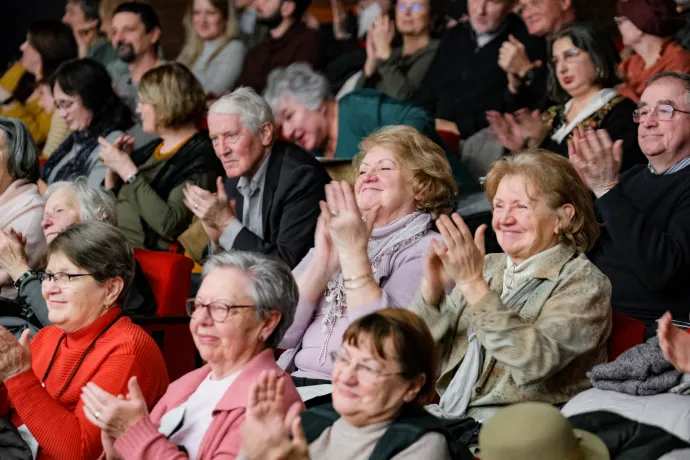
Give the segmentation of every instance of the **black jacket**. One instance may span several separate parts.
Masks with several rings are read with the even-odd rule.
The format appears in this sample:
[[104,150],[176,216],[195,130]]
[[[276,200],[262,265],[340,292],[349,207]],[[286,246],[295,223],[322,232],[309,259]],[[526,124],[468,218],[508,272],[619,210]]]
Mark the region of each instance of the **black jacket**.
[[510,14],[495,38],[482,47],[477,49],[476,34],[469,22],[463,22],[448,30],[442,39],[435,57],[424,79],[412,100],[415,104],[427,110],[433,117],[455,122],[463,138],[467,138],[476,132],[488,126],[486,110],[506,111],[507,107],[503,92],[507,87],[507,75],[498,65],[498,56],[501,45],[512,35],[524,44],[531,60],[544,59],[545,46],[543,40],[529,35],[523,23],[517,16]]
[[[325,168],[312,156],[293,144],[278,141],[274,144],[268,162],[263,193],[262,214],[264,239],[260,238],[245,227],[237,236],[232,248],[222,248],[226,250],[235,249],[262,253],[279,257],[293,269],[313,246],[313,242],[317,219],[320,213],[319,200],[325,200],[325,186],[330,180]],[[240,177],[225,180],[225,189],[229,199],[236,200],[236,216],[241,222],[243,214],[244,196],[236,189]]]

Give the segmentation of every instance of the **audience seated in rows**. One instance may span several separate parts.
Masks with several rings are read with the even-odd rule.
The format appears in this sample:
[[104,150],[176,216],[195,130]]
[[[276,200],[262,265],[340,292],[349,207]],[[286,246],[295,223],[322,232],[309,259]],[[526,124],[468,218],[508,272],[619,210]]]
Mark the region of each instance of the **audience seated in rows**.
[[183,47],[177,60],[190,68],[202,85],[205,92],[211,96],[219,96],[235,87],[235,82],[242,69],[246,50],[246,46],[240,38],[240,25],[235,7],[234,0],[190,0],[184,18],[186,37]]
[[20,48],[22,55],[20,62],[11,67],[0,81],[0,116],[12,117],[22,120],[29,129],[37,145],[41,146],[45,143],[51,124],[51,116],[41,108],[36,83],[42,80],[49,80],[60,65],[67,60],[77,57],[77,46],[70,28],[64,24],[51,20],[44,20],[33,23],[27,33],[27,38]]
[[[311,69],[307,64],[297,63],[285,68],[272,71],[264,96],[272,109],[283,137],[296,143],[306,150],[328,158],[353,158],[358,151],[360,141],[380,128],[393,125],[406,125],[415,128],[439,144],[444,145],[434,127],[433,120],[422,110],[406,102],[392,99],[374,90],[364,89],[352,92],[337,102],[331,95],[325,77]],[[449,153],[448,157],[454,177],[463,194],[477,190],[477,183],[462,166],[454,153]]]
[[510,0],[493,1],[479,0],[468,0],[469,19],[448,30],[442,39],[436,55],[412,101],[438,119],[436,123],[437,129],[458,133],[465,139],[487,126],[486,110],[505,110],[504,91],[508,84],[506,74],[498,65],[500,45],[511,36],[525,44],[529,56],[533,59],[543,59],[544,49],[542,41],[529,36],[525,27],[518,17],[510,13],[516,1]]
[[106,67],[112,62],[118,59],[118,55],[113,48],[108,37],[103,34],[100,29],[100,0],[69,0],[65,6],[65,13],[62,18],[62,22],[70,26],[73,32],[75,40],[78,46],[78,57],[83,58],[91,58]]
[[111,32],[111,43],[121,61],[127,64],[128,72],[119,74],[111,73],[114,83],[115,91],[133,113],[137,110],[138,103],[138,89],[140,81],[146,72],[162,63],[158,50],[161,32],[159,19],[153,7],[146,3],[138,1],[121,3],[114,11],[112,19]]
[[[367,57],[363,70],[358,76],[357,87],[373,88],[395,99],[407,100],[412,98],[422,81],[436,53],[439,43],[439,38],[444,30],[445,26],[440,4],[440,0],[399,0],[394,4],[395,10],[393,21],[385,14],[375,21],[366,37],[366,47]],[[397,35],[400,43],[393,44]]]
[[[151,69],[142,77],[139,87],[139,110],[144,131],[157,137],[153,141],[133,151],[134,139],[130,136],[121,136],[113,143],[100,139],[102,161],[107,168],[105,187],[117,194],[118,225],[133,246],[154,250],[167,250],[189,226],[193,218],[192,211],[185,206],[183,192],[188,183],[209,190],[222,172],[221,164],[215,156],[212,143],[206,131],[199,131],[198,127],[205,113],[206,99],[203,89],[190,70],[178,63],[169,63]],[[171,94],[185,94],[183,98],[170,97]]]
[[101,186],[106,176],[106,165],[101,161],[102,150],[99,144],[100,137],[113,142],[123,135],[133,124],[133,117],[129,109],[115,93],[112,87],[112,81],[105,68],[96,61],[87,58],[71,60],[61,65],[54,77],[53,93],[54,103],[58,113],[65,121],[71,132],[50,156],[41,169],[42,190],[48,184],[78,176],[86,177],[91,187]]
[[[24,258],[28,266],[35,267],[46,248],[46,241],[41,231],[42,201],[36,183],[38,179],[38,166],[39,156],[31,135],[25,125],[18,119],[0,117],[0,233],[17,236],[21,235],[26,241]],[[12,298],[16,297],[17,292],[13,283],[12,275],[4,265],[0,262],[0,296]]]
[[[440,217],[436,223],[444,241],[434,241],[424,263],[424,275],[419,295],[410,308],[428,322],[439,348],[450,347],[443,357],[437,384],[441,394],[440,404],[428,409],[444,419],[459,419],[467,415],[483,423],[504,406],[525,401],[540,401],[560,405],[591,385],[585,373],[595,365],[607,361],[607,340],[611,330],[611,283],[583,254],[593,245],[598,232],[592,201],[586,187],[568,160],[548,152],[535,150],[502,159],[493,166],[486,177],[485,186],[493,211],[492,225],[504,254],[484,254],[484,226],[473,235],[458,215]],[[449,282],[456,284],[449,296],[443,292]]]
[[252,5],[257,11],[259,22],[265,24],[269,30],[267,36],[248,51],[244,61],[242,71],[236,82],[237,87],[246,86],[251,87],[259,93],[263,92],[267,84],[267,79],[271,71],[277,68],[284,67],[296,62],[305,62],[317,67],[321,66],[322,54],[321,43],[317,32],[309,28],[303,23],[302,18],[305,12],[311,4],[311,0],[256,0]]
[[250,88],[239,88],[229,95],[222,97],[211,106],[208,118],[209,131],[215,151],[225,170],[225,177],[217,179],[217,194],[193,185],[184,187],[184,202],[199,219],[210,239],[209,253],[234,250],[250,251],[277,256],[293,269],[312,247],[319,210],[319,201],[325,199],[324,186],[330,181],[327,172],[314,158],[292,144],[276,140],[274,120],[269,105]]
[[487,116],[493,133],[502,144],[512,152],[517,152],[526,147],[539,147],[567,157],[568,140],[572,139],[575,128],[579,126],[588,129],[605,129],[613,140],[622,140],[625,154],[621,169],[626,170],[636,164],[647,163],[637,143],[637,127],[631,115],[636,106],[634,102],[616,93],[615,87],[619,80],[614,71],[621,59],[613,43],[602,29],[591,23],[573,23],[557,33],[552,39],[549,63],[549,98],[560,103],[541,114],[537,111],[520,110],[514,115],[509,113],[502,115],[497,112],[489,112]]
[[[524,107],[536,108],[542,111],[554,104],[554,100],[550,102],[546,91],[548,75],[548,69],[542,60],[533,58],[529,53],[529,46],[514,36],[504,41],[499,52],[499,66],[506,72],[508,80],[508,89],[505,93],[507,101],[511,111]],[[576,19],[574,0],[518,0],[518,10],[530,36],[548,39]]]
[[[49,243],[72,224],[91,221],[102,221],[115,226],[117,222],[115,200],[112,194],[99,187],[90,188],[85,178],[79,178],[71,182],[56,182],[47,189],[43,197],[45,202],[41,224],[44,240]],[[26,327],[32,330],[32,335],[40,328],[51,325],[49,310],[46,300],[43,296],[38,273],[29,262],[26,254],[30,254],[25,235],[21,238],[11,233],[0,233],[0,264],[8,273],[18,290],[19,295],[17,302],[22,308],[14,317],[11,311],[4,311],[0,323],[18,337]],[[156,310],[156,302],[150,286],[139,264],[135,261],[134,274],[128,296],[121,307],[127,315],[153,315]]]
[[0,361],[0,377],[9,402],[9,410],[4,414],[17,428],[32,450],[33,458],[42,459],[72,458],[97,459],[103,449],[100,429],[89,420],[95,415],[87,410],[89,398],[82,395],[84,385],[95,385],[110,393],[125,395],[130,377],[138,382],[144,410],[153,406],[165,392],[169,382],[163,358],[155,342],[145,331],[123,316],[122,307],[130,289],[134,270],[134,255],[124,236],[115,228],[104,222],[92,221],[73,225],[52,240],[47,251],[48,266],[40,277],[48,308],[48,317],[54,325],[44,328],[29,345],[29,331],[25,331],[19,341],[4,328],[0,328],[0,345],[3,351]]
[[656,74],[665,71],[690,72],[690,51],[684,49],[674,41],[673,36],[684,23],[683,16],[676,11],[676,6],[674,0],[618,0],[617,5],[617,16],[615,20],[624,45],[633,49],[634,53],[620,64],[618,71],[624,82],[616,88],[619,94],[638,102],[647,81]]
[[246,418],[252,386],[270,374],[283,382],[273,388],[281,391],[281,399],[292,413],[299,413],[303,407],[300,397],[288,375],[276,365],[273,352],[292,321],[298,297],[298,289],[288,267],[283,263],[269,257],[248,252],[234,251],[212,256],[205,264],[203,281],[196,298],[187,300],[187,311],[191,317],[190,328],[196,347],[206,365],[185,375],[171,384],[167,392],[149,414],[137,381],[131,379],[126,399],[118,398],[118,390],[104,387],[100,382],[89,383],[84,390],[84,412],[89,420],[103,432],[106,459],[146,460],[172,458],[236,458],[240,451],[241,439],[240,429]]
[[433,399],[437,359],[432,336],[424,322],[413,313],[400,309],[384,309],[358,319],[345,330],[340,348],[332,351],[329,357],[333,364],[333,385],[332,404],[310,409],[298,416],[294,411],[281,410],[285,403],[280,399],[281,391],[272,391],[285,385],[274,375],[256,383],[252,390],[244,427],[241,459],[289,458],[318,460],[335,458],[352,460],[377,459],[472,459],[468,449],[457,444],[441,421],[424,410],[423,406]]
[[619,170],[623,154],[620,140],[613,143],[604,130],[592,131],[576,136],[569,144],[570,159],[596,197],[595,205],[599,220],[603,223],[602,233],[588,258],[612,281],[612,306],[614,311],[642,320],[649,328],[666,310],[679,318],[688,319],[688,300],[690,293],[686,279],[690,269],[690,222],[688,218],[690,199],[688,192],[690,171],[690,124],[687,117],[690,112],[690,78],[689,74],[661,73],[651,79],[642,95],[634,116],[638,124],[638,140],[641,149],[649,161],[649,165],[638,165],[620,175]]
[[340,349],[342,335],[352,321],[371,312],[388,307],[406,307],[414,297],[422,277],[422,262],[432,240],[438,236],[432,229],[433,219],[450,210],[451,199],[456,188],[442,150],[416,130],[407,126],[391,126],[372,134],[363,141],[353,166],[358,173],[353,189],[345,182],[333,182],[325,187],[327,202],[320,202],[321,212],[314,239],[315,246],[293,271],[301,291],[295,319],[280,347],[292,350],[284,354],[285,368],[298,370],[293,377],[299,386],[321,383],[331,378],[332,364],[328,359],[329,353]]

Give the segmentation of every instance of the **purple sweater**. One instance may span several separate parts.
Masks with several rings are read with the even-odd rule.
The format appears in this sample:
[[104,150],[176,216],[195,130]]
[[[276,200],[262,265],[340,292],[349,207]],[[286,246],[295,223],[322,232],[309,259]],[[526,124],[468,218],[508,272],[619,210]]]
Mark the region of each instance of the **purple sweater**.
[[[361,317],[381,309],[389,307],[407,308],[417,293],[423,276],[423,259],[432,239],[440,240],[440,235],[430,229],[424,237],[381,261],[379,272],[375,279],[382,290],[382,296],[378,300],[361,306],[337,319],[327,347],[328,355],[332,351],[339,351],[344,333],[350,323]],[[291,349],[298,346],[301,340],[301,345],[294,362],[300,377],[331,380],[332,365],[329,357],[323,365],[319,365],[319,358],[326,334],[322,321],[324,317],[325,295],[321,296],[318,304],[300,299],[298,303],[293,323],[283,338],[279,348]],[[313,248],[293,271],[295,279],[301,275],[313,258]]]

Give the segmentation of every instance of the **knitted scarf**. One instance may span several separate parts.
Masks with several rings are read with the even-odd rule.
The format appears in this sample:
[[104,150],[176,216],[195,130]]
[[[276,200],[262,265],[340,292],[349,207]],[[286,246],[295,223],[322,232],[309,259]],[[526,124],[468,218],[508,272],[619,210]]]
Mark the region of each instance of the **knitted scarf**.
[[86,166],[94,149],[98,147],[98,137],[105,137],[116,129],[113,125],[112,120],[104,114],[100,114],[87,128],[81,131],[71,133],[56,149],[50,156],[41,169],[40,177],[43,181],[47,182],[54,168],[59,165],[63,158],[71,151],[75,144],[79,147],[77,154],[72,160],[62,166],[57,172],[52,181],[68,180],[73,177],[87,175]]

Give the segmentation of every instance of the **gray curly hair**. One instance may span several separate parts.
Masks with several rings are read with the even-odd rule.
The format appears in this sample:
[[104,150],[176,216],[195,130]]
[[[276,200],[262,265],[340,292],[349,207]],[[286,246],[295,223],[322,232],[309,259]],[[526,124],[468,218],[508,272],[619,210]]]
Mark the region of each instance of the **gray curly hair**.
[[15,179],[26,179],[34,183],[39,179],[39,154],[34,141],[27,127],[21,120],[14,118],[0,117],[0,132],[4,133],[4,143],[0,135],[0,151],[7,150],[7,170],[10,176]]
[[307,62],[297,62],[287,67],[275,69],[268,75],[267,86],[264,92],[264,97],[275,113],[279,110],[281,99],[286,96],[292,98],[310,110],[316,110],[326,100],[331,96],[328,82],[325,76],[315,71]]
[[117,227],[116,199],[113,193],[100,187],[94,188],[89,187],[85,177],[79,177],[70,181],[61,181],[55,182],[48,187],[43,197],[46,203],[52,194],[61,189],[68,189],[74,194],[80,205],[80,217],[82,222],[89,221],[103,221]]

